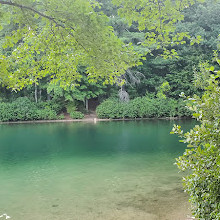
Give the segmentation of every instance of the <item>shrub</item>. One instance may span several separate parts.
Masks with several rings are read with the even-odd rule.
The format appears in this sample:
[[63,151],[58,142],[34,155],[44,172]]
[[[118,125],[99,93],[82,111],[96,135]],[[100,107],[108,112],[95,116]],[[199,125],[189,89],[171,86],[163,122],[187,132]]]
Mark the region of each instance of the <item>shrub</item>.
[[184,116],[188,117],[192,116],[192,112],[187,108],[186,103],[184,100],[180,99],[178,102],[178,106],[177,113],[178,116]]
[[11,103],[11,107],[14,109],[14,112],[16,116],[14,119],[23,120],[30,120],[37,119],[37,115],[36,110],[37,112],[37,107],[35,103],[30,101],[27,97],[20,97],[15,100],[15,101]]
[[167,98],[165,99],[156,98],[154,102],[155,108],[156,117],[173,117],[177,116],[177,114],[178,102],[176,100]]
[[36,111],[37,115],[37,119],[50,120],[58,119],[58,117],[55,111],[49,108],[44,108],[46,109],[39,109]]
[[21,120],[23,121],[32,120],[49,119],[49,120],[53,119],[57,119],[57,115],[56,112],[49,107],[45,106],[41,103],[42,104],[37,104],[33,102],[32,102],[26,97],[21,97],[10,103],[0,103],[0,121],[17,121]]
[[13,106],[8,103],[0,103],[0,121],[14,121],[16,118],[16,114],[13,108]]
[[121,105],[122,104],[117,101],[118,100],[112,99],[108,99],[106,100],[101,104],[97,107],[96,112],[98,117],[101,118],[117,118],[124,117],[121,114],[122,110]]
[[84,114],[80,112],[76,111],[72,111],[74,112],[70,112],[70,117],[74,119],[80,119],[84,118]]
[[60,116],[59,114],[57,119],[61,120],[65,119],[65,118],[64,114],[60,114]]
[[188,114],[187,109],[184,110],[182,106],[181,111],[182,112],[178,111],[179,107],[179,104],[177,100],[171,99],[152,98],[146,97],[139,97],[129,101],[131,102],[122,103],[115,99],[108,99],[106,100],[97,107],[96,112],[98,117],[101,118],[113,118],[111,119],[118,118],[137,118],[168,117],[183,116],[187,116]]
[[56,112],[56,114],[60,114],[63,109],[65,108],[65,104],[62,100],[58,99],[53,99],[51,100],[47,100],[46,102],[38,103],[39,108],[47,108],[47,107]]
[[184,184],[185,190],[190,196],[190,201],[192,205],[192,211],[196,218],[206,220],[220,220],[220,134],[220,116],[219,112],[220,108],[220,86],[219,81],[220,75],[220,71],[215,71],[215,75],[212,74],[208,79],[204,81],[204,75],[209,70],[208,68],[202,71],[201,76],[202,81],[200,81],[204,93],[201,97],[194,95],[192,99],[188,97],[188,101],[187,105],[192,112],[193,110],[193,115],[200,123],[188,132],[184,133],[179,125],[175,125],[171,133],[175,133],[179,135],[187,145],[188,147],[182,156],[177,159],[177,166],[183,171],[188,171],[184,178]]
[[68,113],[75,112],[77,109],[75,102],[71,101],[73,102],[68,102],[66,105],[67,114]]
[[146,103],[143,98],[139,97],[137,98],[132,100],[126,105],[128,105],[126,109],[127,109],[127,114],[125,115],[129,118],[140,118],[138,117],[142,118],[145,117],[146,113],[146,109],[147,107]]

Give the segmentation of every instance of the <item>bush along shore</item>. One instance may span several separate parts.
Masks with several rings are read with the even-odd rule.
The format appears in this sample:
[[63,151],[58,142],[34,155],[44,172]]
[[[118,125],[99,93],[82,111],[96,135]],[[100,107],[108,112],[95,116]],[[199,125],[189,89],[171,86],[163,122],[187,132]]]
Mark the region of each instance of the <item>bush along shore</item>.
[[0,105],[0,121],[3,122],[25,121],[44,120],[59,120],[64,119],[64,114],[61,114],[62,110],[66,108],[71,118],[76,119],[82,119],[84,116],[84,114],[80,112],[76,111],[76,107],[67,105],[67,107],[63,106],[59,103],[52,100],[50,101],[41,102],[37,103],[33,102],[26,97],[20,97],[11,102],[1,102]]
[[185,103],[182,99],[177,100],[169,98],[162,99],[162,98],[139,97],[127,102],[121,102],[116,99],[108,99],[101,103],[96,109],[97,117],[103,119],[122,119],[129,118],[127,119],[138,118],[152,118],[175,117],[191,117],[191,112],[186,108]]
[[[172,118],[176,117],[180,118],[185,117],[191,117],[191,113],[185,106],[185,102],[181,99],[177,100],[169,98],[161,99],[163,98],[152,98],[145,96],[147,97],[139,97],[129,101],[130,102],[122,102],[117,99],[108,99],[104,101],[97,107],[96,112],[98,119],[126,119],[149,118]],[[61,120],[65,119],[64,113],[67,113],[69,115],[68,120],[73,119],[84,119],[84,114],[78,110],[76,104],[73,102],[66,102],[68,103],[58,102],[53,100],[36,103],[32,101],[26,97],[20,97],[11,102],[0,102],[0,121],[5,122],[25,121],[46,120]]]

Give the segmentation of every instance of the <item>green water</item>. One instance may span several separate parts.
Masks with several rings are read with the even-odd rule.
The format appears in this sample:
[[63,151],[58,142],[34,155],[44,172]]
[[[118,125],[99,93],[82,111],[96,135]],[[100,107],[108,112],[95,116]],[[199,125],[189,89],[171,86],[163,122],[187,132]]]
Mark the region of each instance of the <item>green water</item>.
[[[178,143],[178,138],[169,134],[174,122],[166,121],[157,121],[100,122],[96,124],[88,123],[26,124],[0,125],[0,215],[6,213],[14,220],[147,220],[184,220],[189,212],[187,198],[182,190],[181,175],[173,164],[176,157],[182,154],[185,148],[184,144]],[[192,127],[192,121],[180,122],[186,128]]]

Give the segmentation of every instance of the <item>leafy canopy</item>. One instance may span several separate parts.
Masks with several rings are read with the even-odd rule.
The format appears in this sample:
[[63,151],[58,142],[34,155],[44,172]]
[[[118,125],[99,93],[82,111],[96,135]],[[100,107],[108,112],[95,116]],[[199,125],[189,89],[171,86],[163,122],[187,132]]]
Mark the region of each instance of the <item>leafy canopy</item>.
[[114,35],[112,26],[108,26],[108,18],[103,13],[94,11],[94,8],[100,6],[95,1],[81,0],[72,1],[70,0],[43,0],[39,1],[35,0],[19,0],[15,1],[0,1],[0,9],[3,31],[6,24],[3,23],[5,15],[9,23],[13,23],[16,28],[8,37],[7,35],[3,46],[6,52],[10,49],[10,53],[3,53],[0,57],[0,78],[2,83],[16,90],[18,90],[29,84],[35,83],[40,79],[49,75],[52,82],[58,83],[64,87],[73,87],[77,84],[74,82],[82,76],[78,70],[78,65],[83,65],[87,67],[86,71],[90,81],[95,82],[101,79],[106,83],[112,83],[116,82],[117,78],[121,75],[129,68],[140,64],[139,60],[140,56],[134,52],[131,45],[126,45]]
[[[103,80],[105,84],[117,82],[119,76],[123,75],[127,69],[140,65],[140,61],[141,55],[134,50],[131,44],[124,44],[114,33],[113,27],[109,26],[109,18],[101,12],[99,1],[91,0],[21,0],[16,0],[10,1],[4,0],[0,0],[1,27],[3,33],[7,27],[8,23],[13,24],[16,29],[5,38],[3,54],[0,57],[0,82],[9,87],[18,90],[29,84],[36,83],[40,79],[48,75],[51,79],[51,82],[56,83],[63,87],[74,87],[77,85],[76,80],[82,78],[78,70],[78,66],[87,66],[86,72],[91,83]],[[142,45],[148,48],[142,52],[150,52],[156,49],[166,58],[174,56],[178,56],[174,46],[185,43],[186,39],[190,37],[188,32],[176,32],[175,24],[184,19],[181,11],[195,3],[195,0],[174,1],[168,0],[139,0],[135,1],[131,0],[112,0],[113,4],[118,8],[119,15],[123,17],[129,24],[136,23],[140,31],[145,31],[145,37],[141,36]],[[191,43],[199,42],[201,38],[197,37]]]
[[195,4],[196,0],[177,0],[175,1],[169,0],[113,0],[113,3],[120,7],[119,10],[119,14],[125,18],[131,26],[134,22],[138,24],[139,31],[146,31],[145,40],[141,43],[148,48],[148,53],[155,49],[160,50],[163,57],[167,58],[177,56],[176,48],[172,48],[168,51],[168,47],[173,47],[182,44],[186,43],[186,38],[191,40],[191,45],[198,43],[202,40],[200,36],[191,39],[190,38],[189,32],[177,32],[175,24],[183,20],[184,18],[182,11],[186,8],[190,7],[191,5]]

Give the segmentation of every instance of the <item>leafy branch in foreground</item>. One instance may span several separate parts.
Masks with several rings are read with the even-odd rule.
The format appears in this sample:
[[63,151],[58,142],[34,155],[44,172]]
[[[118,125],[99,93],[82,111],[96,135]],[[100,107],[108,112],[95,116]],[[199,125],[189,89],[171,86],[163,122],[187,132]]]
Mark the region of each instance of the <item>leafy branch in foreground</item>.
[[[58,83],[63,87],[71,88],[76,86],[76,80],[82,78],[78,70],[78,66],[86,66],[86,72],[90,81],[95,82],[101,79],[106,84],[112,84],[117,82],[118,77],[124,75],[128,69],[141,64],[140,59],[144,57],[135,51],[131,44],[124,44],[114,33],[113,27],[108,25],[109,19],[101,12],[96,9],[101,6],[96,0],[61,0],[14,0],[10,1],[4,0],[0,0],[0,14],[5,16],[1,23],[3,33],[6,25],[5,20],[14,25],[17,29],[7,36],[5,40],[3,53],[0,57],[0,82],[15,90],[19,90],[29,84],[37,83],[38,80],[46,76],[51,78],[51,82]],[[177,45],[185,43],[190,37],[188,33],[176,33],[176,29],[175,24],[183,19],[181,11],[195,3],[195,0],[184,1],[178,0],[174,2],[169,0],[140,0],[136,1],[130,0],[113,0],[114,5],[119,6],[119,14],[127,20],[129,24],[136,22],[140,31],[145,31],[145,39],[142,45],[146,47],[149,53],[156,50],[166,58],[177,56],[175,48]],[[200,41],[199,37],[191,41],[192,44]]]
[[[202,69],[201,78],[197,77],[197,81],[204,90],[204,93],[201,98],[197,96],[188,99],[188,107],[194,112],[193,116],[201,123],[185,134],[178,125],[175,125],[171,133],[177,134],[182,138],[184,143],[187,143],[188,148],[183,155],[177,159],[178,168],[184,171],[191,171],[184,178],[184,184],[185,190],[190,196],[190,200],[195,217],[206,220],[220,219],[220,87],[219,83],[220,71],[214,71],[214,67],[209,68],[206,63]],[[214,72],[207,78],[207,72]],[[200,79],[204,79],[204,78],[208,79],[202,83]],[[219,59],[216,60],[219,64]]]
[[[115,83],[119,75],[123,75],[128,68],[141,64],[139,60],[141,56],[135,52],[130,44],[126,45],[114,35],[112,26],[108,26],[108,18],[102,13],[95,12],[93,8],[98,6],[95,1],[81,0],[72,1],[68,0],[61,1],[55,0],[52,1],[48,0],[41,1],[29,0],[24,0],[20,1],[0,1],[0,10],[3,14],[10,11],[11,16],[7,20],[18,28],[5,38],[4,49],[3,54],[0,58],[0,82],[16,90],[18,90],[29,84],[37,83],[38,79],[49,76],[52,82],[58,83],[64,87],[72,87],[76,86],[76,79],[80,79],[81,75],[78,70],[78,66],[82,65],[86,66],[86,70],[88,77],[91,82],[95,82],[101,79],[106,83]],[[5,53],[8,49],[11,53]],[[5,24],[3,24],[3,32]]]

